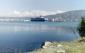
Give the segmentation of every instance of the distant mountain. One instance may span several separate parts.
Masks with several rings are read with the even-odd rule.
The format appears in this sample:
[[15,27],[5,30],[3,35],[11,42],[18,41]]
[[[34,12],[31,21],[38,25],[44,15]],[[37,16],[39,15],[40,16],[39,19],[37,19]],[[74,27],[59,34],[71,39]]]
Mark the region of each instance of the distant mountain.
[[81,17],[85,17],[85,10],[72,10],[74,11],[70,11],[58,14],[45,16],[45,18],[60,18],[66,21],[76,21],[80,20]]

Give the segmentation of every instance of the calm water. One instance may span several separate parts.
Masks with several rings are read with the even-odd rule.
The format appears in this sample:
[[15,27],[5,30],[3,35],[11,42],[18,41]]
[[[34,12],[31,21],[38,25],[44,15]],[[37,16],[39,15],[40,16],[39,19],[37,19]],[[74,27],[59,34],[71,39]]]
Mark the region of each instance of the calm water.
[[78,23],[74,22],[29,22],[27,23],[0,23],[0,53],[4,53],[9,52],[7,53],[12,53],[16,52],[16,53],[29,51],[33,50],[37,48],[40,48],[42,42],[47,41],[71,41],[79,38],[79,35],[77,30],[76,29],[78,25]]

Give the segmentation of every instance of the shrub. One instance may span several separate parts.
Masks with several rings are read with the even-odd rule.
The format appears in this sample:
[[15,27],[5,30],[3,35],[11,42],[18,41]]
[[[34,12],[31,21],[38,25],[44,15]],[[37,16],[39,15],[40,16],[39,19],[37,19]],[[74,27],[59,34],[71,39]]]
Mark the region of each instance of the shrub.
[[82,17],[79,28],[79,33],[81,37],[85,37],[85,19]]

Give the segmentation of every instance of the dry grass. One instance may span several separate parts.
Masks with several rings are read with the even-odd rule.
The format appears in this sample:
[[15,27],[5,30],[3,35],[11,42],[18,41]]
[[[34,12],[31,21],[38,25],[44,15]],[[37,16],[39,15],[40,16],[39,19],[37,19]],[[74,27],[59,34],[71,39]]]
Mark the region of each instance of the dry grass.
[[[80,40],[69,42],[54,42],[51,44],[55,46],[55,47],[59,44],[63,45],[63,46],[65,49],[66,53],[85,53],[85,38],[83,38]],[[56,51],[58,50],[55,48],[47,48],[45,49],[39,49],[32,52],[30,53],[58,53]]]

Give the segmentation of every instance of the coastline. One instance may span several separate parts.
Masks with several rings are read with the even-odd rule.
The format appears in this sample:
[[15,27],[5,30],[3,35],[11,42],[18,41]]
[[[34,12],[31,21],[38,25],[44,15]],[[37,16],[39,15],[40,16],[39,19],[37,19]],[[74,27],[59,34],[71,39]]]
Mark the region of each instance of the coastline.
[[65,50],[66,53],[84,53],[85,51],[84,52],[85,48],[85,37],[83,38],[81,38],[81,39],[69,42],[52,42],[51,46],[55,46],[55,47],[50,48],[52,47],[45,48],[41,48],[31,52],[27,52],[30,53],[53,53],[57,52],[56,46],[59,45],[59,44],[63,46]]

